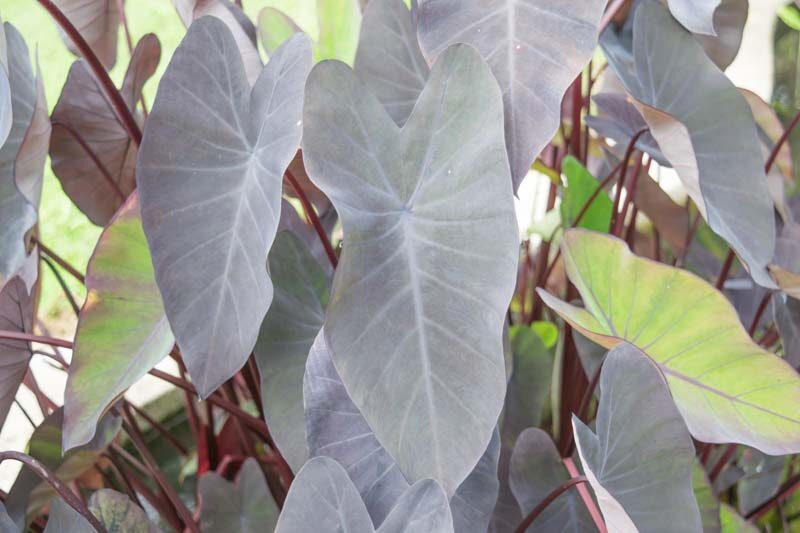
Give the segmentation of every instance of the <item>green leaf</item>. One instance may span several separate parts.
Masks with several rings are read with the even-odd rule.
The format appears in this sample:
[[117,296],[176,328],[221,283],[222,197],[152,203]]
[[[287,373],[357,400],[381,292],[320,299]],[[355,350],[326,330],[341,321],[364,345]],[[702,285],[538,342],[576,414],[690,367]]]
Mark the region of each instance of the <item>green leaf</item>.
[[704,533],[719,533],[721,528],[720,521],[720,505],[715,494],[705,470],[699,462],[695,461],[692,467],[692,482],[695,498],[697,502],[700,513],[701,520]]
[[295,34],[302,31],[291,18],[281,11],[272,7],[265,7],[260,12],[258,16],[258,33],[261,43],[268,55],[272,55],[281,44]]
[[317,15],[319,22],[319,34],[314,51],[314,61],[321,61],[327,59],[337,59],[349,65],[353,64],[357,48],[361,18],[361,12],[358,0],[317,0]]
[[513,370],[507,389],[501,433],[504,445],[512,448],[517,437],[526,427],[540,427],[545,404],[550,392],[550,385],[553,366],[553,355],[533,329],[523,325],[515,325],[510,328],[513,358]]
[[72,360],[65,389],[63,447],[65,451],[92,440],[98,420],[115,400],[150,370],[170,352],[174,341],[155,280],[151,259],[140,218],[138,193],[134,192],[122,206],[101,235],[88,265],[86,277],[87,297],[80,314]]
[[[560,208],[561,212],[562,226],[567,229],[572,226],[586,203],[601,185],[576,158],[569,156],[563,160],[562,171],[567,182]],[[601,191],[589,206],[577,226],[602,232],[608,232],[613,209],[613,204],[606,191]]]
[[328,279],[321,267],[311,255],[303,241],[289,231],[281,231],[277,236],[269,256],[269,268],[275,289],[272,304],[262,324],[254,351],[261,379],[262,402],[265,414],[273,439],[294,472],[298,471],[308,458],[303,403],[303,379],[308,355],[315,338],[324,323],[324,313],[328,298]]
[[637,257],[631,253],[624,241],[577,228],[566,233],[562,243],[562,252],[568,276],[581,294],[586,309],[568,304],[541,290],[540,294],[545,302],[580,332],[604,347],[611,348],[623,341],[633,344],[657,362],[665,375],[674,399],[692,434],[698,440],[711,443],[736,442],[755,447],[766,453],[777,455],[800,452],[800,417],[796,408],[800,401],[800,377],[786,362],[753,343],[731,305],[715,288],[691,273]]
[[547,321],[534,321],[531,326],[532,330],[538,335],[545,347],[549,349],[554,347],[558,339],[559,333],[558,327],[554,323]]
[[759,533],[759,528],[747,521],[740,515],[736,511],[733,507],[725,503],[720,503],[720,515],[721,529],[722,533]]

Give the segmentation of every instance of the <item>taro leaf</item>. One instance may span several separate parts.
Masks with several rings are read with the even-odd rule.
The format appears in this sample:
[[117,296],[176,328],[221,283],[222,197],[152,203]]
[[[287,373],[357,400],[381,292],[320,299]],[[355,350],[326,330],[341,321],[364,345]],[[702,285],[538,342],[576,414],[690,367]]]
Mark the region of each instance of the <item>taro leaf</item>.
[[317,15],[319,22],[319,34],[314,53],[315,61],[321,61],[327,59],[338,59],[352,66],[358,43],[358,35],[361,18],[361,12],[358,0],[316,0],[317,8]]
[[738,464],[744,472],[745,476],[737,483],[737,498],[739,510],[742,515],[747,515],[772,496],[778,491],[787,463],[787,456],[767,456],[755,450],[747,449],[743,451]]
[[787,363],[753,343],[727,299],[709,284],[691,273],[633,256],[622,240],[577,229],[566,232],[562,245],[562,252],[568,275],[582,296],[586,309],[572,306],[543,291],[539,292],[545,302],[580,332],[604,347],[611,348],[623,341],[632,343],[652,358],[665,374],[674,399],[695,439],[710,443],[735,442],[755,447],[766,453],[777,455],[800,451],[800,422],[796,407],[800,401],[800,377]]
[[0,18],[0,147],[2,147],[11,130],[12,124],[12,102],[8,63],[6,37],[2,18]]
[[64,404],[63,449],[67,450],[86,443],[93,437],[97,421],[114,401],[169,353],[175,341],[165,315],[161,297],[156,284],[150,256],[140,219],[138,194],[134,192],[111,221],[100,237],[87,269],[86,284],[88,294],[80,315],[72,361],[68,373]]
[[273,7],[265,7],[259,12],[258,19],[258,31],[259,39],[268,55],[272,55],[278,47],[296,33],[301,33],[302,31],[295,23],[294,21],[281,11]]
[[719,533],[721,528],[720,523],[720,505],[714,492],[705,470],[699,462],[695,461],[692,467],[692,482],[695,499],[697,503],[700,515],[703,533]]
[[459,45],[441,55],[410,119],[400,130],[378,101],[343,63],[326,62],[316,66],[309,77],[304,115],[304,160],[312,180],[329,196],[342,219],[345,244],[334,279],[333,294],[327,313],[325,331],[337,370],[355,403],[388,453],[395,458],[407,479],[435,478],[451,496],[486,450],[502,406],[505,384],[502,336],[505,313],[515,285],[518,244],[510,179],[502,137],[502,115],[498,87],[485,64],[470,46]]
[[0,501],[0,530],[4,533],[20,533],[20,529],[14,522],[8,514],[5,505]]
[[[2,428],[15,397],[17,391],[28,369],[28,365],[32,355],[30,343],[26,341],[8,340],[0,340],[0,428]],[[13,332],[32,333],[33,327],[35,300],[34,294],[35,288],[26,284],[22,277],[16,276],[0,290],[0,329]],[[38,254],[32,253],[26,260],[24,267],[36,269],[38,262]]]
[[717,34],[714,23],[714,18],[715,12],[723,0],[667,0],[670,12],[684,27],[693,33],[711,35],[713,36]]
[[[334,460],[326,457],[317,457],[312,459],[300,470],[291,487],[277,524],[276,533],[314,533],[320,531],[347,531],[368,533],[376,531],[358,492],[342,466]],[[433,480],[427,479],[416,483],[404,492],[382,525],[377,529],[377,533],[445,533],[453,530],[453,523],[447,503],[447,497],[440,485]]]
[[242,465],[236,485],[229,482],[214,472],[205,473],[198,482],[198,489],[200,497],[200,529],[204,532],[235,531],[239,533],[259,533],[273,530],[277,522],[279,511],[271,496],[265,479],[256,459],[248,458]]
[[783,227],[776,244],[776,250],[773,263],[769,265],[769,272],[783,292],[795,299],[800,299],[800,224],[791,221]]
[[526,428],[540,426],[546,401],[549,396],[553,365],[553,355],[544,345],[541,338],[530,326],[511,326],[510,332],[513,358],[513,371],[508,384],[501,429],[503,445],[512,449],[517,436]]
[[[85,61],[80,60],[73,63],[52,117],[54,124],[50,147],[53,171],[59,179],[64,190],[71,199],[92,222],[101,226],[105,226],[136,185],[134,175],[137,149],[118,119]],[[160,59],[161,49],[156,35],[148,34],[139,41],[134,51],[123,82],[121,94],[129,110],[134,113],[144,84],[154,73]]]
[[[228,0],[172,0],[174,5],[185,26],[189,28],[194,21],[204,16],[212,16],[224,22],[235,42],[235,47],[239,52],[246,76],[250,86],[254,85],[262,69],[262,65],[256,42],[256,30],[252,23],[245,15],[239,7]],[[231,50],[224,53],[230,54]]]
[[[100,455],[119,432],[122,418],[111,412],[106,413],[99,422],[94,438],[87,444],[70,450],[62,454],[62,437],[63,409],[58,409],[45,418],[43,422],[35,429],[28,443],[28,454],[40,461],[62,481],[68,483],[76,479],[95,464]],[[21,529],[25,525],[26,513],[28,518],[36,515],[40,510],[55,494],[52,488],[29,469],[23,468],[17,477],[5,501],[9,514]]]
[[[53,0],[54,4],[59,8],[79,32],[106,69],[110,70],[116,62],[120,16],[118,8],[118,0]],[[76,55],[81,55],[69,37],[62,31],[62,39],[69,50]]]
[[780,295],[773,295],[773,306],[774,319],[783,344],[784,356],[785,360],[795,368],[800,367],[800,301],[796,299],[790,298]]
[[[571,156],[567,156],[563,161],[562,171],[566,180],[566,186],[560,207],[562,226],[566,228],[572,227],[588,201],[600,185],[599,183],[578,160]],[[613,207],[611,199],[605,191],[600,191],[585,212],[577,226],[606,233],[609,229]]]
[[36,87],[33,114],[14,163],[14,177],[18,190],[34,208],[38,209],[40,204],[44,174],[44,169],[51,133],[51,124],[45,97],[45,92],[41,72],[37,66]]
[[[28,255],[25,243],[25,235],[36,223],[38,205],[34,205],[21,190],[18,183],[25,183],[30,191],[31,176],[18,176],[17,163],[34,155],[25,151],[40,148],[28,142],[28,133],[34,123],[34,119],[40,100],[38,93],[43,87],[35,81],[29,58],[29,51],[22,37],[13,25],[5,22],[4,27],[6,32],[9,76],[11,92],[13,123],[7,139],[0,149],[0,289],[11,279],[20,268]],[[37,172],[40,181],[44,169],[40,167]],[[30,169],[27,163],[23,168]]]
[[300,34],[283,45],[264,69],[251,93],[234,39],[226,25],[214,17],[204,17],[192,23],[160,83],[154,106],[146,125],[137,171],[143,222],[167,316],[193,380],[201,396],[205,397],[242,367],[254,346],[261,323],[272,299],[272,285],[264,264],[275,234],[280,213],[282,176],[297,148],[301,131],[302,88],[312,61],[308,39]]
[[269,269],[274,286],[273,302],[262,324],[254,351],[261,378],[262,402],[266,418],[272,437],[293,471],[297,472],[309,457],[305,429],[303,401],[303,378],[310,349],[324,321],[324,312],[328,297],[328,278],[301,239],[288,231],[278,233],[269,256]]
[[[600,112],[600,116],[586,116],[586,123],[601,135],[617,142],[615,153],[619,158],[623,157],[626,148],[639,131],[647,128],[647,124],[641,114],[628,96],[623,94],[610,92],[595,95],[592,99]],[[639,136],[636,143],[636,148],[647,153],[660,163],[665,165],[668,163],[657,143],[650,132],[646,131]]]
[[720,515],[721,529],[722,533],[757,533],[760,531],[758,527],[747,521],[737,513],[735,509],[726,503],[720,503]]
[[505,136],[515,191],[528,172],[532,163],[557,130],[561,114],[561,104],[564,93],[589,60],[596,46],[598,27],[606,0],[426,0],[420,7],[418,13],[420,45],[430,62],[449,45],[462,42],[475,46],[492,68],[502,90],[506,117]]
[[634,346],[624,342],[610,351],[602,368],[600,380],[601,395],[596,422],[596,435],[573,414],[573,425],[575,441],[587,477],[598,499],[599,505],[610,530],[625,531],[702,531],[700,515],[693,491],[691,470],[695,459],[694,445],[679,412],[673,402],[664,379],[656,364]]
[[356,73],[383,105],[394,121],[401,126],[406,122],[429,76],[429,68],[418,45],[415,23],[410,12],[402,0],[372,0],[365,11],[354,66]]
[[[512,454],[510,468],[510,485],[523,516],[527,515],[555,489],[570,478],[569,474],[552,440],[543,430],[536,428],[527,428],[518,438]],[[591,516],[577,491],[571,490],[555,500],[545,509],[527,530],[538,532],[577,532],[591,531],[595,529]]]
[[716,36],[708,35],[695,35],[707,54],[720,69],[724,70],[733,62],[739,51],[742,41],[745,24],[747,20],[749,4],[748,0],[718,0],[718,6],[713,16],[713,25],[716,32]]
[[[144,511],[136,505],[125,495],[110,489],[101,489],[94,492],[88,501],[88,509],[106,529],[110,533],[156,533],[157,529],[149,521]],[[61,498],[57,497],[51,500],[49,515],[45,533],[94,533],[95,530],[86,519],[68,505]]]
[[[320,331],[308,356],[303,386],[306,417],[306,430],[311,456],[330,456],[342,465],[359,491],[374,524],[381,524],[397,500],[409,486],[393,459],[378,442],[369,426],[350,398],[332,362],[330,352],[326,346],[324,332]],[[485,532],[497,493],[497,465],[499,450],[499,435],[496,431],[489,446],[476,466],[451,499],[453,520],[460,533]]]
[[665,155],[675,168],[689,194],[713,230],[730,244],[742,260],[757,283],[769,287],[775,286],[763,268],[772,258],[775,246],[775,227],[772,204],[763,167],[763,159],[752,114],[746,101],[724,74],[711,62],[695,39],[679,25],[659,2],[644,2],[636,11],[633,36],[634,67],[617,57],[603,39],[609,61],[631,94]]

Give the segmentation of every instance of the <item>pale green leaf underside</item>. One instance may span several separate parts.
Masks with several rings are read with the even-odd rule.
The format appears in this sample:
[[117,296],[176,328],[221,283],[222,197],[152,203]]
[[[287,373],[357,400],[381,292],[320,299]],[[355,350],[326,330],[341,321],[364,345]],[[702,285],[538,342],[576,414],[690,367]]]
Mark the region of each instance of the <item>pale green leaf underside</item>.
[[572,306],[543,291],[539,292],[546,303],[583,334],[608,349],[625,340],[643,351],[659,364],[666,377],[674,399],[693,436],[704,442],[735,442],[749,445],[774,455],[800,452],[800,380],[796,372],[784,361],[754,344],[741,324],[735,311],[722,294],[694,274],[636,257],[620,239],[576,229],[565,234],[562,250],[568,275],[581,294],[586,309]]

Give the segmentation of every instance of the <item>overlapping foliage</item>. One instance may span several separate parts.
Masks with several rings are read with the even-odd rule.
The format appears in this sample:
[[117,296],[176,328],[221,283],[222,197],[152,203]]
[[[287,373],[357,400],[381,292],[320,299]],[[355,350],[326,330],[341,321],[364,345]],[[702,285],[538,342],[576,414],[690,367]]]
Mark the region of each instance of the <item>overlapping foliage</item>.
[[[186,34],[170,58],[151,108],[141,94],[163,56],[157,34],[144,35],[133,47],[120,89],[110,79],[126,6],[119,0],[38,0],[58,24],[76,59],[49,117],[35,58],[12,23],[2,25],[0,49],[0,426],[25,388],[34,394],[43,415],[24,452],[0,451],[0,458],[26,464],[0,507],[2,531],[236,531],[317,532],[730,531],[800,527],[800,482],[794,464],[800,451],[800,290],[800,245],[791,129],[760,96],[736,88],[723,71],[738,53],[748,9],[747,0],[488,0],[318,0],[271,2],[252,20],[229,0],[173,0]],[[84,276],[38,239],[38,210],[46,155],[66,194],[102,232]],[[61,283],[79,318],[74,340],[51,338],[36,311],[43,264],[59,276],[73,275],[88,289],[82,307]],[[125,392],[147,374],[173,385],[184,406],[166,413],[133,404]],[[68,375],[62,408],[29,371],[31,357],[45,357]],[[525,183],[549,187],[545,209],[531,223],[516,220],[515,202],[531,203]],[[168,358],[176,371],[155,367]]]

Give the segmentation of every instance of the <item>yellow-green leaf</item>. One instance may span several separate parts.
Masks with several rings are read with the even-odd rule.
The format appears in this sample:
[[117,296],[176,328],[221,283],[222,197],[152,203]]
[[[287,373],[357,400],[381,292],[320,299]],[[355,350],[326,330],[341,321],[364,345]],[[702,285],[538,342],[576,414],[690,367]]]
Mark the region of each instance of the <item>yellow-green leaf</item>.
[[712,443],[731,442],[746,444],[772,455],[797,453],[800,449],[800,377],[786,362],[753,343],[729,302],[715,288],[691,273],[635,256],[620,239],[576,228],[566,233],[561,247],[568,275],[581,294],[585,309],[570,305],[543,291],[539,292],[545,303],[586,336],[608,349],[623,341],[633,344],[658,363],[667,380],[673,397],[693,436],[699,440]]

